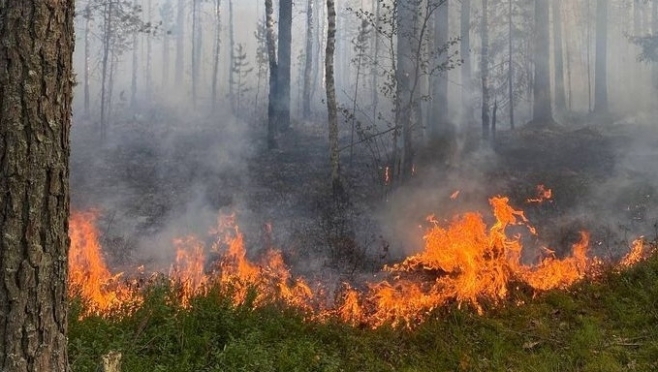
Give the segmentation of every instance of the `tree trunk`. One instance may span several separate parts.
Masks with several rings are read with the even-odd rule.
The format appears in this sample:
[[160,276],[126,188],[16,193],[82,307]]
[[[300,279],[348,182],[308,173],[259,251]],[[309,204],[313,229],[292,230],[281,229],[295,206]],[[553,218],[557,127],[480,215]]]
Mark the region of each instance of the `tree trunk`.
[[412,119],[413,103],[412,77],[416,76],[417,72],[415,66],[417,62],[413,46],[416,42],[416,23],[417,1],[412,0],[400,2],[397,6],[397,67],[395,71],[397,91],[396,100],[396,131],[402,130],[402,151],[398,168],[394,175],[403,179],[411,176],[413,165],[413,123]]
[[104,7],[104,13],[105,17],[104,21],[103,46],[102,67],[101,90],[101,102],[100,125],[100,135],[101,143],[104,142],[106,136],[107,116],[106,110],[108,110],[107,99],[107,82],[109,73],[108,69],[110,66],[110,51],[112,39],[112,25],[113,1],[108,1]]
[[[135,109],[137,104],[137,85],[139,65],[138,55],[139,55],[139,31],[134,31],[132,38],[132,53],[133,51],[132,60],[132,67],[131,90],[131,100],[130,102],[131,108]],[[138,0],[133,0],[133,7],[136,9],[138,6]]]
[[508,89],[509,111],[510,129],[514,130],[515,128],[514,107],[515,105],[513,88],[514,86],[514,73],[513,50],[513,0],[509,0],[508,13]]
[[268,105],[268,148],[273,149],[277,147],[276,138],[277,129],[276,126],[276,109],[275,109],[277,94],[278,66],[276,52],[276,44],[274,32],[273,5],[271,0],[265,0],[266,16],[266,33],[268,54],[269,66],[269,82]]
[[235,73],[233,67],[235,64],[235,49],[234,28],[234,24],[233,1],[229,0],[229,97],[231,108],[235,113],[235,77]]
[[340,179],[340,171],[338,139],[338,130],[337,107],[334,76],[334,59],[336,26],[336,13],[334,0],[327,0],[327,17],[328,21],[327,40],[325,59],[325,69],[326,89],[328,116],[328,126],[330,150],[331,180],[332,189],[335,197],[341,193],[342,189]]
[[461,68],[462,100],[462,104],[464,108],[466,124],[470,126],[473,121],[471,99],[471,91],[470,91],[472,82],[471,71],[470,31],[470,26],[471,0],[461,0],[461,6],[460,29],[461,38],[460,45],[460,56],[463,61]]
[[282,131],[287,130],[290,124],[290,91],[291,69],[291,52],[292,30],[292,0],[279,0],[279,22],[278,45],[278,72],[276,108],[277,130]]
[[[438,71],[432,78],[432,117],[430,121],[430,136],[435,139],[444,135],[448,124],[448,75],[448,70],[444,71]],[[444,48],[448,41],[449,25],[449,0],[444,0],[435,11],[434,28],[434,51]],[[447,50],[442,54],[437,56],[434,62],[436,66],[446,62]]]
[[533,98],[533,123],[541,125],[553,124],[551,101],[549,61],[550,57],[549,6],[549,0],[535,0],[535,40],[534,61]]
[[307,22],[305,54],[305,62],[303,80],[303,116],[305,119],[309,119],[311,114],[311,98],[310,100],[311,92],[311,77],[313,58],[313,4],[314,0],[307,0],[306,18]]
[[84,111],[87,118],[90,114],[90,57],[90,46],[90,26],[92,13],[91,12],[91,5],[89,1],[85,8],[85,19],[84,42],[84,55],[85,59],[84,64]]
[[162,66],[162,87],[167,88],[169,84],[169,74],[170,66],[169,68],[170,50],[170,41],[168,28],[169,24],[165,26],[165,31],[163,35]]
[[192,0],[192,22],[191,43],[192,47],[191,50],[192,72],[192,103],[196,108],[197,100],[197,91],[199,63],[198,58],[197,49],[199,48],[197,36],[198,31],[199,27],[198,22],[198,0]]
[[213,64],[212,87],[212,104],[213,109],[218,106],[217,86],[218,82],[219,66],[220,61],[221,23],[221,0],[215,0],[215,18],[216,16],[215,35],[214,58]]
[[607,26],[608,0],[597,0],[596,33],[596,46],[595,69],[595,85],[594,112],[599,113],[608,113],[607,78]]
[[184,64],[184,54],[185,16],[185,0],[178,0],[177,10],[176,33],[176,49],[175,72],[175,85],[180,89],[182,88],[184,72],[185,67]]
[[566,109],[566,101],[564,79],[563,51],[562,34],[561,5],[561,0],[552,0],[553,24],[554,48],[554,78],[555,100],[555,107],[558,113],[564,112]]
[[488,84],[489,67],[489,46],[488,23],[488,0],[482,0],[482,10],[481,37],[482,49],[480,63],[481,76],[482,98],[481,116],[482,128],[482,136],[484,140],[488,140],[490,132],[490,121],[489,114],[490,96]]
[[[150,33],[146,35],[146,83],[146,94],[149,99],[151,98],[152,90],[152,36]],[[147,15],[149,24],[153,26],[152,19],[152,0],[147,0]]]
[[36,371],[69,372],[67,349],[67,272],[69,201],[69,170],[71,107],[73,83],[72,56],[74,45],[74,0],[24,0],[20,1],[3,1],[0,7],[0,136],[0,168],[2,172],[0,183],[0,290],[0,370],[6,372],[32,372]]

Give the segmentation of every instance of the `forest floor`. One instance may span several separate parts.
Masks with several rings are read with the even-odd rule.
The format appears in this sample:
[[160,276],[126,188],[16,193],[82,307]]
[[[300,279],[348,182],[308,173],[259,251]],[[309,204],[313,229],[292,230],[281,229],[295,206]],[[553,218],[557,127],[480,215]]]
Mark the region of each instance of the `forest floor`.
[[[594,253],[600,257],[618,257],[627,251],[630,241],[641,234],[656,239],[658,215],[658,135],[648,119],[636,118],[603,123],[584,122],[572,127],[527,128],[499,133],[493,145],[456,156],[439,145],[419,147],[415,176],[403,186],[392,188],[383,182],[384,169],[374,167],[366,146],[357,146],[352,162],[346,154],[341,160],[351,203],[344,209],[335,209],[328,197],[328,150],[324,128],[298,123],[281,140],[278,150],[264,151],[263,128],[252,127],[234,119],[221,125],[205,119],[188,119],[182,129],[182,117],[134,118],[113,128],[114,133],[102,147],[95,139],[95,128],[80,120],[72,134],[72,197],[74,210],[99,209],[98,223],[110,266],[119,269],[146,263],[164,269],[172,261],[171,238],[191,233],[204,234],[215,224],[217,213],[236,213],[251,256],[272,245],[281,248],[294,273],[313,279],[342,281],[377,272],[383,265],[420,250],[423,232],[418,227],[430,213],[445,221],[458,213],[477,209],[491,221],[487,199],[495,195],[508,195],[513,206],[524,210],[546,244],[563,255],[582,229],[591,230]],[[213,295],[196,300],[192,311],[180,311],[156,291],[140,311],[123,319],[78,318],[79,304],[73,305],[69,338],[73,371],[95,371],[101,355],[112,349],[123,352],[125,371],[425,371],[448,370],[477,371],[587,371],[656,370],[658,357],[658,305],[658,261],[654,258],[629,271],[610,273],[594,283],[579,283],[568,291],[552,291],[536,297],[514,291],[514,301],[525,306],[502,306],[482,316],[453,306],[435,310],[430,320],[412,332],[384,327],[374,331],[342,324],[306,322],[293,311],[267,307],[254,311],[233,308]],[[528,203],[541,183],[553,191],[551,200],[540,204]]]

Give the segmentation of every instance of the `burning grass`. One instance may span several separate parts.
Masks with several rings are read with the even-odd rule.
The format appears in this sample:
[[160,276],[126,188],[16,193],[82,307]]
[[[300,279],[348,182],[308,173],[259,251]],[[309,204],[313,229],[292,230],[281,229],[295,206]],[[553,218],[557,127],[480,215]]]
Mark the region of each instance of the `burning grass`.
[[[452,304],[470,306],[482,314],[486,306],[493,307],[506,302],[513,287],[529,288],[533,295],[556,288],[566,288],[582,278],[600,274],[601,261],[588,255],[589,234],[582,231],[580,241],[574,244],[571,255],[563,258],[554,257],[551,249],[538,263],[526,264],[521,262],[522,232],[510,233],[511,228],[536,237],[536,229],[530,224],[523,211],[512,208],[506,197],[492,197],[490,201],[494,221],[489,226],[481,214],[473,212],[457,216],[445,226],[430,218],[431,225],[426,234],[424,250],[397,264],[384,268],[385,280],[365,284],[365,290],[359,291],[346,284],[336,301],[328,301],[326,292],[318,285],[312,286],[302,278],[293,278],[278,250],[270,249],[258,263],[248,259],[242,235],[232,216],[221,216],[216,227],[209,232],[214,242],[209,248],[198,238],[190,237],[175,240],[176,259],[166,279],[174,290],[168,300],[184,309],[192,307],[192,298],[206,295],[214,288],[229,297],[233,306],[239,307],[248,304],[251,309],[261,308],[272,304],[281,305],[301,312],[306,320],[323,322],[337,320],[350,324],[378,328],[385,325],[415,327],[425,321],[434,310]],[[71,219],[70,294],[81,298],[85,308],[79,316],[120,314],[126,316],[136,311],[143,302],[143,291],[135,280],[111,273],[104,263],[92,213],[77,213]],[[630,252],[616,267],[629,267],[647,257],[653,249],[638,239]],[[541,199],[532,199],[538,203],[550,198],[550,191],[541,187],[539,191]],[[220,256],[218,260],[209,265],[205,257],[210,251]]]

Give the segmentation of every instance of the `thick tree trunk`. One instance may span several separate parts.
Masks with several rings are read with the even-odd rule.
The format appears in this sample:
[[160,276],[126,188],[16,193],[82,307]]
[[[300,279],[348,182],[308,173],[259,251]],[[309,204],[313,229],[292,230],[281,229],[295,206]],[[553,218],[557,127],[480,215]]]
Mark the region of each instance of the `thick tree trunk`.
[[303,78],[303,92],[302,96],[303,104],[303,118],[308,119],[311,114],[311,76],[313,60],[313,6],[314,0],[307,0],[306,19],[307,20],[306,29],[305,64]]
[[19,1],[3,1],[0,10],[0,173],[0,270],[0,372],[68,372],[67,349],[67,272],[69,200],[69,136],[71,120],[71,104],[73,83],[72,56],[74,45],[74,0],[23,0]]
[[277,126],[277,130],[283,131],[287,130],[290,124],[290,98],[291,66],[292,17],[292,0],[279,0],[279,22],[278,45],[278,62],[276,112]]
[[334,65],[335,38],[336,32],[336,13],[334,0],[327,0],[327,16],[328,20],[327,39],[325,59],[325,69],[326,89],[328,116],[328,128],[330,149],[331,181],[332,189],[335,197],[339,195],[342,191],[340,179],[340,165],[338,141],[338,130],[337,107],[335,88]]
[[180,90],[182,87],[185,67],[184,64],[184,52],[185,44],[184,46],[185,24],[185,0],[178,0],[177,10],[176,31],[176,48],[175,71],[175,84]]
[[277,147],[276,138],[277,129],[276,124],[276,109],[278,70],[278,66],[276,52],[276,44],[274,32],[274,28],[273,7],[272,0],[265,0],[266,16],[266,32],[269,67],[269,82],[268,105],[268,148],[273,149]]
[[558,113],[563,113],[566,109],[566,101],[564,79],[563,49],[562,36],[561,0],[552,0],[554,48],[554,78],[555,100],[555,107]]
[[606,113],[608,109],[607,80],[607,26],[608,0],[597,0],[596,31],[596,46],[595,69],[595,83],[594,112],[599,113]]
[[[448,125],[448,71],[440,71],[432,77],[432,116],[430,122],[430,134],[432,138],[437,138],[442,136],[445,132]],[[438,50],[444,48],[448,41],[449,25],[449,0],[444,0],[435,11],[434,28],[434,50]],[[434,64],[439,65],[446,63],[447,51],[437,57]]]
[[489,45],[488,22],[488,0],[482,0],[482,16],[480,32],[481,32],[481,39],[482,47],[480,63],[482,96],[481,118],[482,128],[482,138],[488,141],[490,132],[490,119],[489,115],[490,97],[488,82],[489,69]]
[[544,125],[553,123],[551,101],[550,78],[549,62],[550,58],[549,5],[549,0],[535,0],[535,43],[534,58],[533,101],[533,123]]

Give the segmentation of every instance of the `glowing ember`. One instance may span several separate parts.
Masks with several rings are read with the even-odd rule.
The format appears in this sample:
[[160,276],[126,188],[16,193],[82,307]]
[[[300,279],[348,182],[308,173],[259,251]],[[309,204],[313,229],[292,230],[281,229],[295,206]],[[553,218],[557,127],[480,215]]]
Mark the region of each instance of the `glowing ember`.
[[460,190],[457,190],[451,194],[450,199],[454,200],[459,196],[460,192]]
[[[217,227],[208,232],[214,243],[208,248],[201,239],[190,237],[175,240],[176,259],[169,272],[169,277],[177,294],[176,301],[183,308],[191,307],[191,297],[207,293],[208,289],[215,286],[228,295],[236,306],[260,307],[273,302],[303,310],[310,319],[338,318],[353,325],[366,325],[374,328],[386,324],[412,326],[421,322],[435,309],[448,303],[470,306],[482,313],[485,305],[495,305],[506,299],[511,288],[523,284],[537,292],[566,287],[592,273],[599,265],[599,259],[588,257],[589,233],[582,232],[579,241],[573,245],[571,255],[560,259],[547,247],[543,259],[533,265],[521,262],[522,244],[520,230],[537,235],[522,211],[511,208],[506,197],[490,198],[494,221],[489,227],[481,214],[473,212],[454,217],[445,227],[433,218],[428,219],[432,225],[425,235],[425,245],[422,251],[397,264],[384,268],[385,280],[365,284],[366,291],[359,291],[344,283],[334,304],[325,304],[323,288],[314,292],[303,279],[293,277],[285,265],[281,252],[270,248],[257,262],[249,260],[244,244],[244,238],[235,222],[235,216],[219,216]],[[94,225],[95,215],[91,213],[74,213],[71,219],[70,283],[69,294],[83,298],[87,311],[84,315],[95,314],[106,315],[127,305],[136,306],[142,301],[140,293],[118,279],[121,274],[112,275],[105,265]],[[628,267],[647,257],[649,250],[641,238],[633,243],[631,252],[621,260],[619,267]],[[542,201],[550,196],[550,190],[542,189]],[[218,257],[215,261],[207,262],[209,252]],[[515,225],[514,236],[507,231]]]

